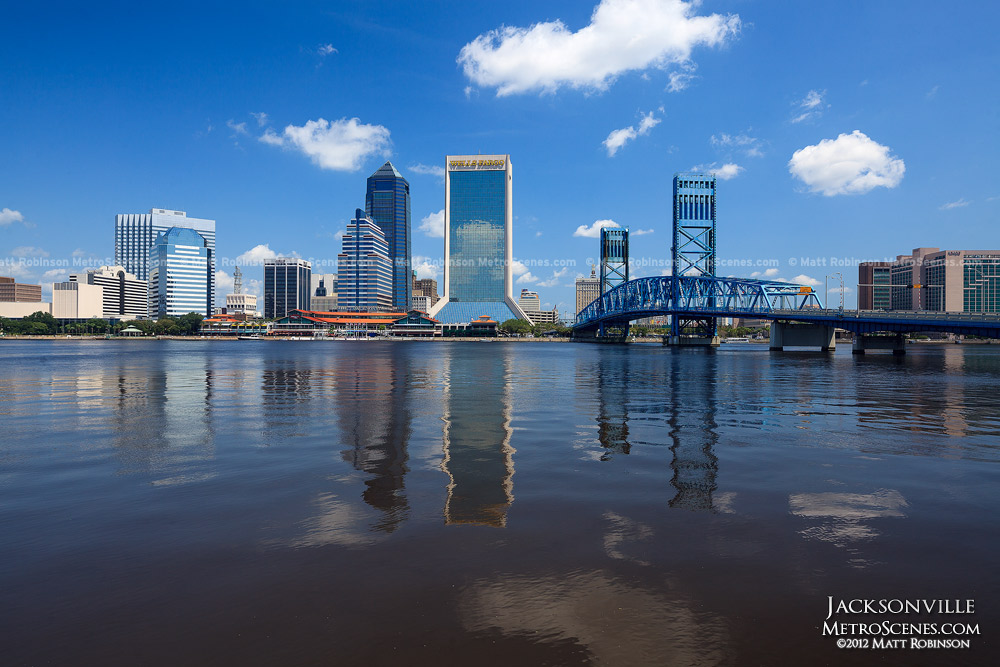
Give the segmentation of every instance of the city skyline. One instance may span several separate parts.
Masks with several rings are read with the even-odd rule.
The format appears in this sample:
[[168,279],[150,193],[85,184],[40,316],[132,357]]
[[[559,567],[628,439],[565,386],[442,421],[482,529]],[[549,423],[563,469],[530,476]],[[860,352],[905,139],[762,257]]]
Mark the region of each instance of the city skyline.
[[[998,172],[996,132],[988,132],[998,92],[981,81],[999,62],[987,28],[1000,10],[983,2],[975,24],[935,11],[929,3],[910,3],[906,12],[861,3],[786,9],[735,2],[595,2],[485,6],[469,15],[450,15],[415,6],[388,13],[358,6],[330,11],[310,2],[286,9],[278,21],[262,5],[245,8],[242,37],[224,29],[230,19],[220,10],[177,4],[168,12],[136,7],[115,11],[64,6],[54,22],[33,6],[3,10],[12,35],[0,47],[0,83],[10,94],[0,114],[7,160],[0,170],[0,274],[49,285],[84,267],[112,264],[106,223],[116,212],[173,206],[218,221],[217,304],[231,289],[233,264],[247,267],[244,291],[260,294],[263,258],[294,255],[334,262],[351,212],[360,204],[364,178],[389,158],[411,184],[413,265],[419,276],[441,280],[444,154],[506,152],[520,165],[514,206],[514,287],[538,290],[545,306],[572,312],[574,278],[588,274],[600,226],[627,225],[641,249],[633,275],[657,275],[669,265],[669,217],[662,209],[670,175],[698,167],[719,177],[719,274],[804,280],[817,286],[837,270],[853,276],[858,261],[894,257],[901,247],[996,248],[994,229],[1000,193],[988,175]],[[679,28],[641,53],[626,49],[604,60],[579,45],[580,30],[589,30],[598,45],[614,44],[620,36],[605,18],[613,9],[628,27]],[[147,24],[173,36],[155,53],[137,47]],[[863,168],[845,175],[832,168],[847,156]],[[581,67],[559,66],[564,53],[573,53]],[[365,49],[352,47],[359,31],[366,36]],[[377,59],[392,60],[394,68],[376,69]],[[822,266],[835,256],[847,266]]]

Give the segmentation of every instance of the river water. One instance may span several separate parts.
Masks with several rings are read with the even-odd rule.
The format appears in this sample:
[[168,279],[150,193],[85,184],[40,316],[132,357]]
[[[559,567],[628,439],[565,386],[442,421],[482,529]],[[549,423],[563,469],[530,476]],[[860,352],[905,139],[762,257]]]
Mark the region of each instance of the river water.
[[[753,345],[731,345],[714,351],[592,344],[441,342],[0,341],[0,663],[11,664],[179,665],[210,664],[448,665],[993,664],[1000,625],[1000,575],[1000,351],[994,346],[910,346],[907,356],[774,353]],[[970,622],[979,626],[966,648],[846,649],[825,631],[829,599],[975,600],[974,614],[834,614],[832,622]]]

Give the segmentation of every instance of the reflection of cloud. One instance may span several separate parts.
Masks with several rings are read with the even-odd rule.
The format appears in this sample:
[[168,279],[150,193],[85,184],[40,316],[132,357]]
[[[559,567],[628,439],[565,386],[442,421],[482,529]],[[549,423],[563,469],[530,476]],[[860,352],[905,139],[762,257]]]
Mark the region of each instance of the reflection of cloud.
[[805,537],[833,543],[842,547],[848,542],[859,541],[874,538],[879,534],[873,527],[865,523],[866,520],[887,517],[905,517],[904,508],[908,507],[906,500],[898,491],[882,489],[870,494],[835,493],[793,494],[789,497],[790,511],[798,517],[831,520],[800,532]]
[[604,518],[610,522],[611,527],[604,535],[604,549],[609,558],[620,560],[629,560],[641,565],[649,565],[649,562],[624,555],[621,547],[627,542],[645,540],[653,535],[652,529],[647,525],[609,511],[604,514]]
[[306,529],[305,534],[291,543],[293,547],[308,547],[334,545],[359,547],[374,544],[377,536],[367,530],[368,519],[358,511],[359,507],[338,499],[335,493],[320,493],[314,502],[318,509],[314,516],[304,522]]
[[567,578],[561,577],[535,578],[524,576],[509,576],[500,581],[475,583],[461,595],[458,612],[466,629],[475,633],[497,629],[506,634],[528,636],[553,643],[572,641],[585,647],[593,665],[666,665],[717,664],[725,661],[728,634],[722,622],[702,614],[697,615],[686,605],[661,594],[629,585],[600,572],[583,572]]

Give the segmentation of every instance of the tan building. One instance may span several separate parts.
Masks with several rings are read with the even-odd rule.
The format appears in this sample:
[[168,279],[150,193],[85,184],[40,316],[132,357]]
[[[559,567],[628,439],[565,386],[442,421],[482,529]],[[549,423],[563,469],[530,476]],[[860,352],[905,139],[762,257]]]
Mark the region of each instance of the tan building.
[[0,302],[41,302],[41,285],[27,284],[16,282],[14,278],[8,277],[0,277]]
[[[100,286],[103,290],[103,313],[96,316],[111,319],[138,319],[147,318],[149,313],[149,297],[148,282],[140,279],[128,272],[121,266],[103,266],[95,270],[88,270],[83,273],[71,275],[68,281],[82,283],[92,286]],[[55,298],[52,307],[56,308]]]
[[915,248],[911,254],[897,256],[897,260],[889,265],[890,283],[890,310],[922,310],[950,312],[1000,313],[1000,250],[941,250],[937,248]]
[[12,319],[20,319],[28,316],[40,311],[51,314],[52,308],[51,302],[11,302],[0,302],[0,317]]
[[434,279],[413,279],[413,296],[423,296],[430,297],[432,305],[439,299],[437,281]]
[[596,268],[592,266],[590,278],[581,277],[576,279],[576,314],[579,314],[583,309],[600,296],[600,281],[596,274]]
[[226,310],[227,314],[234,313],[244,314],[252,316],[257,312],[257,295],[240,293],[238,294],[228,294],[226,297]]
[[92,285],[85,282],[73,281],[53,283],[53,290],[52,315],[57,319],[81,319],[104,318],[104,288],[99,285]]

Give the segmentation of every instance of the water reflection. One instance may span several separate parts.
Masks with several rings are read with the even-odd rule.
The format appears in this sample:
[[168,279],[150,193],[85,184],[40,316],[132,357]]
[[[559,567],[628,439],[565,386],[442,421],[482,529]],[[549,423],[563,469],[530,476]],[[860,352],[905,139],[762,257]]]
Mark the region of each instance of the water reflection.
[[691,377],[682,371],[691,364],[682,364],[685,355],[692,351],[674,351],[670,358],[670,370],[667,378],[670,391],[670,414],[669,419],[673,476],[670,482],[678,492],[669,502],[670,507],[694,510],[713,510],[713,492],[717,489],[718,459],[714,451],[719,440],[716,416],[716,389],[718,369],[717,356],[710,351],[705,353],[703,375]]
[[800,532],[803,537],[831,543],[844,548],[853,542],[875,538],[879,534],[872,524],[874,519],[889,517],[905,517],[904,509],[909,506],[904,497],[897,490],[881,489],[869,494],[849,493],[802,493],[789,495],[789,510],[797,516],[811,520],[812,525]]
[[511,384],[512,362],[510,346],[497,345],[500,354],[485,354],[468,343],[449,346],[444,352],[445,368],[443,428],[444,457],[442,468],[449,478],[444,514],[446,524],[469,523],[500,527],[505,526],[508,511],[513,501],[514,449],[510,446],[512,409]]
[[629,440],[628,392],[631,385],[629,380],[631,359],[631,355],[616,356],[610,359],[608,354],[603,354],[597,366],[596,373],[596,382],[598,398],[598,439],[605,451],[599,459],[606,462],[616,454],[628,455],[632,449]]
[[502,579],[478,581],[463,592],[459,604],[459,612],[466,629],[473,632],[500,631],[507,635],[527,637],[547,643],[571,642],[586,648],[589,665],[674,665],[719,664],[731,658],[727,647],[728,633],[725,623],[714,615],[695,612],[687,602],[649,587],[630,584],[601,571],[584,571],[565,576],[509,576]]

